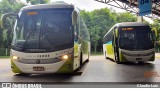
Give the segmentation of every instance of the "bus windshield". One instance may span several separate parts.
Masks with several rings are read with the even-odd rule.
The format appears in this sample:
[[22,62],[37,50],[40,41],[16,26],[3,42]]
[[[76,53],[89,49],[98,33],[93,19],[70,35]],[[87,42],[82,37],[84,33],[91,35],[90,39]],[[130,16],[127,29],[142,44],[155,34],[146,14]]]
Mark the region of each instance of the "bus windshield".
[[73,46],[73,41],[72,21],[71,17],[72,11],[71,9],[53,9],[48,10],[31,10],[21,11],[19,14],[19,19],[17,19],[14,30],[14,36],[12,45],[15,50],[30,52],[51,52],[64,49],[69,48]]
[[153,36],[150,28],[148,27],[141,27],[143,26],[139,27],[125,28],[120,28],[119,44],[119,45],[121,49],[132,50],[146,50],[154,48]]

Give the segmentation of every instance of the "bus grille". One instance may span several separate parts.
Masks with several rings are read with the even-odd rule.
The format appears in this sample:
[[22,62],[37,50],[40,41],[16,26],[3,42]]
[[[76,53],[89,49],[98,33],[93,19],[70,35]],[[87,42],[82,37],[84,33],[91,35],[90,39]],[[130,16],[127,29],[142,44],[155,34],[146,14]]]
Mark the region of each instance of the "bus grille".
[[142,54],[134,54],[122,52],[122,54],[129,56],[149,56],[150,55],[155,53],[153,52]]
[[56,58],[52,58],[50,59],[19,59],[18,62],[26,64],[48,64],[55,63],[61,61],[60,59]]

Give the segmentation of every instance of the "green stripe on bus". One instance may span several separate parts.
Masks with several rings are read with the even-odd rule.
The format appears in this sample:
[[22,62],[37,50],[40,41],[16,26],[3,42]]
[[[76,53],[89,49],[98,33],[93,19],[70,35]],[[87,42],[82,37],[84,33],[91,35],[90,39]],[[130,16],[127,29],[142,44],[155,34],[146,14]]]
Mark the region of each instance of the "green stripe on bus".
[[121,52],[120,54],[119,52],[120,62],[127,62],[128,61]]
[[73,71],[73,61],[74,63],[73,58],[68,59],[59,69],[58,69],[56,73],[72,73]]
[[23,73],[15,64],[13,61],[14,60],[11,60],[12,72],[17,73]]

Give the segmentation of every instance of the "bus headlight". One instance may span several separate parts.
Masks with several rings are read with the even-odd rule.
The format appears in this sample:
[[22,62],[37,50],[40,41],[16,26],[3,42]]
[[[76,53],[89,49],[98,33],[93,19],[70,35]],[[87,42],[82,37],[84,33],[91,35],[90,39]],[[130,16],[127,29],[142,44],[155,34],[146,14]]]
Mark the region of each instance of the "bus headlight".
[[68,60],[69,56],[70,55],[63,55],[62,58],[62,60]]
[[18,57],[16,56],[12,56],[12,60],[15,61],[17,61]]

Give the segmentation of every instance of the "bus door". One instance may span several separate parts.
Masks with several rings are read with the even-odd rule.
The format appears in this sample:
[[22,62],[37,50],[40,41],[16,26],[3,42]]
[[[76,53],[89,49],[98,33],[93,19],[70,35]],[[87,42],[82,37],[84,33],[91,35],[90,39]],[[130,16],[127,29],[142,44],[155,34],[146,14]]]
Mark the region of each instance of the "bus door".
[[113,49],[115,61],[119,60],[119,51],[118,48],[119,50],[118,43],[118,31],[117,27],[114,27],[113,33],[112,42]]

